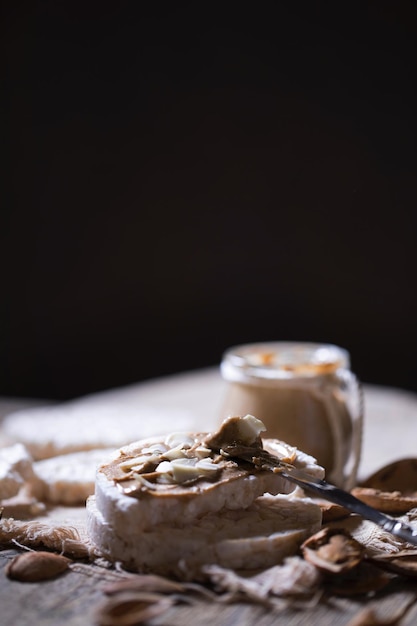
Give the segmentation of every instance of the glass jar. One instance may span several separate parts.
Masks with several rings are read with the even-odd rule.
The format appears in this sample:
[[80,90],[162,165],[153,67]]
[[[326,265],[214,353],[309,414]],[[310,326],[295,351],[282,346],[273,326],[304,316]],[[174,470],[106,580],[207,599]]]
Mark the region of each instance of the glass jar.
[[313,456],[326,470],[326,476],[329,481],[345,489],[353,488],[356,480],[361,450],[363,414],[363,404],[361,386],[357,378],[350,370],[350,359],[347,351],[335,345],[327,344],[284,342],[273,342],[242,345],[231,348],[224,353],[221,365],[222,376],[228,383],[221,418],[236,415],[252,414],[263,421],[267,429],[265,437],[280,439]]

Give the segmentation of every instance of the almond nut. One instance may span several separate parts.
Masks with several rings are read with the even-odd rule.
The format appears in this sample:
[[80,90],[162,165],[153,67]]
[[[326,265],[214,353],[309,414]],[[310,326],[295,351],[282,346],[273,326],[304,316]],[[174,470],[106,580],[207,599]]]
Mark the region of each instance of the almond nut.
[[51,579],[61,574],[69,568],[70,559],[58,554],[42,551],[39,552],[31,551],[19,555],[14,558],[7,565],[5,569],[6,575],[11,579],[23,582],[36,582]]

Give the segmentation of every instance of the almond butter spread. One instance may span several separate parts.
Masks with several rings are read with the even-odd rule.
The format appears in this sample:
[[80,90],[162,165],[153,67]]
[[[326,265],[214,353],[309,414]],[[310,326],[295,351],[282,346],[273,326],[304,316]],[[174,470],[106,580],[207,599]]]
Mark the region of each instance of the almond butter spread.
[[[262,440],[259,434],[266,429],[261,421],[250,415],[243,417],[232,417],[225,420],[217,432],[192,434],[174,433],[168,436],[162,441],[152,441],[147,445],[137,448],[129,448],[128,452],[122,450],[116,459],[100,468],[109,480],[113,480],[125,494],[138,498],[151,494],[155,496],[188,496],[197,494],[223,482],[228,482],[263,471],[254,468],[252,464],[238,463],[225,457],[220,453],[222,448],[232,444],[239,444],[262,448]],[[283,448],[284,457],[289,451]]]
[[242,345],[231,348],[223,355],[221,366],[222,375],[227,384],[220,417],[250,413],[260,418],[267,427],[268,436],[283,440],[312,456],[325,468],[329,480],[339,486],[350,489],[355,483],[360,454],[363,413],[362,395],[359,382],[350,369],[349,354],[342,348],[329,344],[285,342],[272,342]]

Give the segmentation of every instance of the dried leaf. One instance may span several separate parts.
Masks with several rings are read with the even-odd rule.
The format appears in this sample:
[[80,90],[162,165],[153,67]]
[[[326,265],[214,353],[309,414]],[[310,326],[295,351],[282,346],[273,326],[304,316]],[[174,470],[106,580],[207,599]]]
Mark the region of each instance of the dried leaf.
[[46,552],[33,552],[31,551],[18,555],[8,563],[5,569],[7,575],[10,579],[17,580],[21,582],[37,582],[50,579],[59,575],[68,569],[70,560],[62,555]]
[[265,603],[269,597],[276,596],[280,597],[310,595],[316,591],[321,581],[321,577],[317,569],[311,564],[296,556],[286,558],[283,564],[271,567],[251,577],[242,576],[231,570],[215,565],[207,566],[204,570],[210,581],[216,588],[218,592],[239,594],[242,598],[256,602]]
[[100,626],[136,626],[142,624],[166,611],[172,606],[174,601],[169,597],[163,596],[159,594],[142,592],[122,592],[111,596],[99,609],[96,614],[96,623]]
[[364,547],[351,537],[349,533],[342,528],[332,528],[326,527],[309,538],[302,544],[301,548],[304,558],[322,571],[333,574],[339,574],[350,570],[358,565],[364,556]]
[[253,579],[265,589],[271,595],[283,596],[290,595],[307,595],[313,593],[318,587],[321,581],[321,576],[316,567],[307,561],[299,557],[295,556],[286,558],[283,564],[272,567],[256,575]]
[[[217,594],[226,594],[228,601],[245,600],[268,606],[268,591],[250,577],[243,577],[234,571],[217,565],[204,566],[204,572],[210,582],[214,587]],[[223,596],[219,595],[220,600]]]

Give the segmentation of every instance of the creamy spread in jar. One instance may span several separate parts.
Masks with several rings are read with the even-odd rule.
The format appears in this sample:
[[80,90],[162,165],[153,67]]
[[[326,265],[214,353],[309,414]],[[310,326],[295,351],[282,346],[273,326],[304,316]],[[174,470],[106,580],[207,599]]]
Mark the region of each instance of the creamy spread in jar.
[[356,378],[349,369],[349,354],[343,349],[333,345],[289,342],[260,343],[233,347],[224,354],[221,366],[222,374],[228,385],[221,417],[250,413],[259,417],[265,425],[269,436],[278,438],[305,451],[317,459],[320,464],[325,467],[328,479],[342,487],[348,488],[354,485],[360,456],[362,424],[362,407],[360,386]]

